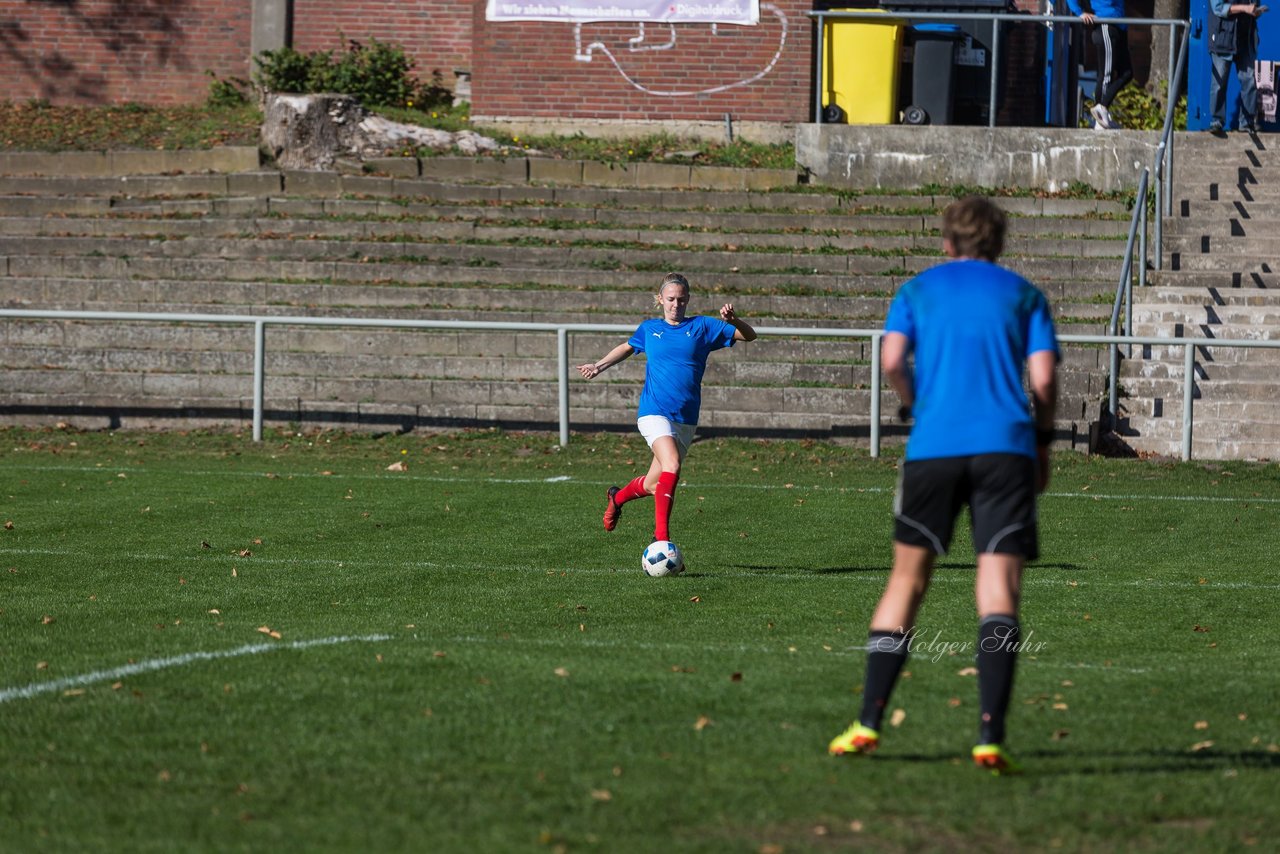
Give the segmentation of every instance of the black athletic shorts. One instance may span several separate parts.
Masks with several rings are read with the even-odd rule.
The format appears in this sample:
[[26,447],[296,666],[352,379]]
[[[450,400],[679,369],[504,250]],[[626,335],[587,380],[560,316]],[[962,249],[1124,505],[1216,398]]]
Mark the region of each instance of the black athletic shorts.
[[1022,555],[1027,561],[1038,557],[1036,502],[1037,461],[1019,454],[984,454],[972,456],[907,461],[901,466],[895,502],[895,541],[929,549],[936,554],[945,554],[950,546],[956,518],[965,503],[970,507],[975,552]]

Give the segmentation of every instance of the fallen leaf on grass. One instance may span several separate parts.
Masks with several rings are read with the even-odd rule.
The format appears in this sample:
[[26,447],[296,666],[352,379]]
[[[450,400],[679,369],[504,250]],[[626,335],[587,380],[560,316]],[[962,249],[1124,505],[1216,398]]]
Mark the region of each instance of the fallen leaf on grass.
[[49,615],[44,615],[41,620],[42,624],[47,625],[51,624],[55,622],[55,618]]
[[1211,748],[1214,744],[1214,740],[1206,740],[1193,744],[1189,749],[1190,752],[1199,752]]
[[1210,631],[1210,627],[1206,626],[1202,626],[1197,624],[1193,626],[1193,631],[1199,633],[1207,633]]
[[695,723],[694,727],[696,731],[701,731],[713,723],[710,718],[705,715],[700,715]]
[[1052,705],[1052,709],[1059,710],[1067,710],[1069,706],[1065,703],[1061,702],[1057,702]]
[[268,626],[263,625],[257,628],[257,632],[265,634],[275,639],[281,639],[282,635],[279,631],[273,630]]
[[553,671],[556,676],[561,677],[568,677],[570,674],[566,668],[562,667],[558,667]]
[[68,697],[79,696],[85,694],[85,689],[81,688],[72,688],[74,689],[69,689],[63,692],[63,696]]
[[734,672],[729,679],[733,682],[743,682],[743,674],[740,672]]
[[610,791],[606,789],[593,789],[591,792],[592,799],[599,802],[608,802],[612,800],[612,795]]
[[243,557],[247,557],[252,556],[252,552],[248,549],[243,549],[238,552],[238,556]]
[[977,668],[973,667],[965,667],[958,671],[956,675],[963,676],[976,676],[978,672]]
[[855,833],[859,833],[863,831],[864,827],[863,822],[859,820],[854,820],[849,823],[849,830]]
[[407,466],[403,461],[398,461],[386,467],[386,471],[399,472],[404,472],[408,470]]
[[898,708],[893,711],[890,717],[890,721],[889,722],[892,727],[899,727],[905,719],[906,715],[905,710]]
[[962,703],[961,699],[957,697],[953,697],[948,700],[948,706],[953,708],[959,707]]
[[1197,730],[1203,730],[1208,729],[1209,725],[1208,721],[1200,720],[1202,721],[1196,721],[1193,726]]
[[1051,736],[1051,740],[1056,741],[1061,741],[1068,737],[1069,733],[1069,730],[1064,729],[1054,730]]

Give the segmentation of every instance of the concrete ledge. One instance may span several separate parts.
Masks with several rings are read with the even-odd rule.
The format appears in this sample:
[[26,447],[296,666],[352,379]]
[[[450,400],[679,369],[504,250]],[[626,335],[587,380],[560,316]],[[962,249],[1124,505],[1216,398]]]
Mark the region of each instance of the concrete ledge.
[[230,146],[206,150],[170,151],[136,150],[50,153],[40,152],[0,152],[0,175],[44,175],[74,177],[105,177],[131,175],[216,172],[222,173],[255,171],[261,167],[260,154],[256,147]]
[[930,184],[1036,188],[1056,192],[1077,181],[1101,191],[1136,189],[1142,169],[1151,165],[1159,140],[1159,132],[1129,131],[1098,132],[1091,129],[1053,129],[922,126],[866,126],[831,124],[804,124],[796,127],[796,164],[809,172],[811,183],[858,188],[918,188]]
[[529,136],[554,134],[567,135],[582,133],[590,137],[612,139],[649,135],[664,135],[715,142],[728,141],[731,130],[733,137],[763,144],[777,144],[789,142],[793,137],[794,124],[786,122],[693,120],[662,119],[658,120],[582,118],[520,116],[487,116],[472,114],[471,121],[476,129],[492,129],[502,133]]

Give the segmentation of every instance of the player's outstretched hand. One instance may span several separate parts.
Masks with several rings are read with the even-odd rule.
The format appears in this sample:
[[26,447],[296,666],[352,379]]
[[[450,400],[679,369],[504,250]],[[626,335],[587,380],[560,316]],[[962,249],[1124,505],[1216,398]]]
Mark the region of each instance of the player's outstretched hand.
[[727,322],[732,322],[736,317],[732,303],[725,303],[720,310],[720,317]]
[[594,363],[587,363],[578,366],[577,369],[584,379],[592,379],[599,375],[600,371]]

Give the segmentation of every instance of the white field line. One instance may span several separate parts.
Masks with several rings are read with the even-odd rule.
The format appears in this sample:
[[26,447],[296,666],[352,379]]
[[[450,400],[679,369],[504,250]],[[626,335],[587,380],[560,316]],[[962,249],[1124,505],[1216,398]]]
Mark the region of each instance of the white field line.
[[[561,484],[599,487],[613,485],[610,481],[585,480],[566,475],[560,475],[537,478],[474,478],[382,473],[354,474],[307,472],[280,473],[268,470],[256,471],[225,471],[191,470],[172,473],[195,477],[242,477],[290,479],[375,480],[384,482],[398,480],[443,483],[467,483],[509,485],[532,484]],[[1045,492],[1041,498],[1081,499],[1116,501],[1270,504],[1280,504],[1280,497],[1241,497],[1219,496],[1116,494],[1085,492]],[[865,494],[893,494],[894,487],[833,486],[790,484],[702,483],[684,480],[680,484],[681,489],[709,489],[807,491]],[[45,466],[33,464],[3,465],[4,468],[50,472],[91,472],[116,477],[121,473],[129,475],[150,473],[146,468],[122,466]]]
[[[111,680],[118,680],[144,673],[214,660],[240,657],[284,650],[296,650],[354,642],[380,642],[394,639],[391,635],[373,634],[361,636],[340,636],[285,643],[257,643],[220,651],[196,651],[175,656],[136,662],[128,665],[0,690],[0,704],[83,687]],[[844,649],[823,648],[823,653],[817,654],[811,649],[801,650],[794,646],[784,648],[759,645],[698,643],[697,651],[724,654],[787,655],[812,664],[815,657],[861,658],[866,650],[860,646],[851,646]],[[471,636],[430,639],[433,646],[459,645],[500,647],[505,646],[553,648],[570,651],[562,639],[530,639],[514,640]],[[690,651],[688,646],[673,643],[600,641],[583,639],[575,643],[576,647],[622,651],[643,650],[685,655]],[[1148,674],[1150,669],[1102,665],[1083,662],[1060,662],[1022,655],[1022,665],[1071,670],[1083,669],[1130,675]],[[909,660],[916,666],[926,663],[944,666],[961,666],[970,660],[963,654],[952,655],[939,652],[926,645],[924,652],[914,652]]]
[[392,639],[390,635],[375,634],[360,636],[340,636],[283,643],[257,643],[220,651],[196,651],[174,656],[137,662],[109,669],[95,671],[45,682],[32,683],[25,686],[0,689],[0,705],[16,699],[27,699],[41,694],[67,690],[109,680],[117,680],[143,673],[187,665],[192,663],[244,656],[284,650],[296,650],[354,642],[377,642]]

